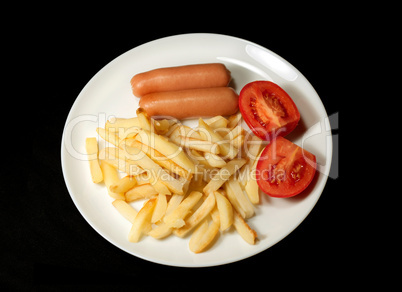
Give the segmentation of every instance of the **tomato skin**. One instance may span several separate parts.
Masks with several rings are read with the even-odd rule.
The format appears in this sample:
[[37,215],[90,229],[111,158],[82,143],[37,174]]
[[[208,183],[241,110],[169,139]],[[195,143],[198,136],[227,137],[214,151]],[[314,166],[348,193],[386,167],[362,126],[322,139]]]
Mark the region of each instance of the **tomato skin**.
[[264,149],[257,164],[256,173],[257,184],[263,192],[272,197],[278,197],[283,198],[295,196],[303,191],[310,184],[314,177],[316,170],[316,157],[312,154],[283,137],[277,137]]
[[245,85],[241,91],[239,97],[239,108],[245,121],[254,134],[260,138],[269,141],[278,136],[285,136],[291,132],[297,125],[300,119],[300,114],[295,103],[287,93],[281,87],[274,83],[269,81],[255,81]]

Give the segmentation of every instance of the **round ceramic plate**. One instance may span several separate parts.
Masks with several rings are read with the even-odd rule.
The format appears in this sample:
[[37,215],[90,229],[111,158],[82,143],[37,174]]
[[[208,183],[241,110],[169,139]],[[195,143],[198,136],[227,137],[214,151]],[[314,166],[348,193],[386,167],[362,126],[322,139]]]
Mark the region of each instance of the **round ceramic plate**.
[[[186,34],[159,39],[137,47],[119,56],[104,67],[88,82],[75,101],[68,116],[63,133],[61,151],[62,168],[66,184],[71,197],[81,214],[94,229],[111,243],[130,254],[149,261],[173,266],[192,267],[212,266],[234,262],[257,254],[271,247],[289,234],[304,220],[318,200],[325,186],[330,167],[332,155],[332,139],[326,111],[319,97],[312,86],[300,72],[284,59],[267,49],[246,40],[223,35],[211,34]],[[131,92],[130,80],[135,74],[157,68],[210,62],[219,62],[225,64],[232,74],[231,86],[239,93],[243,86],[255,80],[268,80],[277,83],[291,96],[300,111],[301,119],[296,129],[287,138],[317,156],[318,171],[312,183],[302,194],[288,199],[272,198],[260,193],[261,203],[255,207],[256,215],[246,221],[258,233],[258,242],[254,245],[250,245],[241,238],[234,229],[221,233],[211,248],[200,254],[193,254],[188,248],[189,236],[183,239],[173,236],[160,240],[145,236],[137,243],[130,243],[127,238],[131,225],[111,204],[113,200],[107,193],[104,184],[94,184],[91,180],[87,158],[85,154],[85,137],[97,137],[96,128],[103,127],[107,119],[113,116],[127,118],[135,116],[139,100]],[[198,121],[188,120],[186,124],[195,127]],[[132,204],[138,211],[143,202]],[[99,148],[105,147],[105,143],[99,138]]]

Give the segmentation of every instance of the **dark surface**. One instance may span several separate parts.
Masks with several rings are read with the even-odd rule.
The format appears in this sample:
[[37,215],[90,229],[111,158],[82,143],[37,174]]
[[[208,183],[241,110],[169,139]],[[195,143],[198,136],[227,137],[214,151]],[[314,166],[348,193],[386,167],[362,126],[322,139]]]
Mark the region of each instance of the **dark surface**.
[[[20,138],[12,144],[20,155],[5,155],[4,165],[11,166],[12,170],[3,166],[1,176],[3,183],[2,191],[1,252],[1,282],[10,287],[24,288],[28,287],[43,288],[96,285],[107,288],[119,284],[126,285],[136,291],[149,290],[150,285],[164,285],[168,290],[181,291],[212,284],[215,280],[220,279],[219,283],[237,283],[257,290],[260,282],[269,286],[275,283],[286,285],[294,283],[301,287],[311,287],[318,284],[317,279],[328,280],[320,283],[332,284],[339,283],[336,279],[344,279],[346,274],[335,267],[344,262],[344,249],[346,242],[344,214],[346,200],[340,196],[345,188],[345,175],[338,155],[333,163],[339,166],[339,177],[335,180],[330,178],[318,203],[303,223],[282,241],[260,254],[236,263],[210,268],[179,268],[160,265],[145,261],[128,254],[112,245],[91,228],[76,208],[68,193],[63,178],[60,159],[61,137],[65,121],[77,95],[89,80],[106,64],[128,50],[146,42],[163,37],[182,33],[203,32],[226,34],[249,40],[267,48],[281,56],[295,66],[311,83],[322,100],[328,115],[339,113],[340,127],[332,132],[342,139],[342,131],[345,126],[342,122],[343,104],[348,98],[339,95],[334,85],[341,79],[343,59],[343,48],[340,43],[344,31],[323,19],[311,19],[307,23],[303,17],[285,27],[276,22],[258,20],[254,25],[234,19],[229,25],[219,27],[196,25],[192,27],[186,24],[146,31],[139,21],[132,21],[130,29],[118,21],[96,21],[86,24],[68,25],[58,25],[55,31],[51,30],[55,18],[34,30],[38,35],[37,42],[30,43],[34,50],[29,57],[33,62],[23,78],[36,80],[20,93],[27,96],[30,121],[14,130],[7,128],[9,134],[17,133]],[[201,19],[187,19],[185,23],[200,23]],[[191,279],[194,286],[187,286],[185,279]],[[349,266],[354,264],[353,258],[348,260]],[[242,274],[252,278],[241,279]],[[279,276],[284,276],[287,281],[283,282]]]

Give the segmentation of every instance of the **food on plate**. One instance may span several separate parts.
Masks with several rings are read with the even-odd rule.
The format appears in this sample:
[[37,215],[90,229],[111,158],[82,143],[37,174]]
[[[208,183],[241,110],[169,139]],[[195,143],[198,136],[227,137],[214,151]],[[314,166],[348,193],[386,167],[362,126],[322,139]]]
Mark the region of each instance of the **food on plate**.
[[238,232],[245,241],[252,245],[256,243],[257,234],[255,230],[251,229],[250,227],[238,212],[234,211],[233,210],[234,214],[233,225]]
[[112,204],[122,216],[126,218],[129,222],[133,223],[135,218],[138,213],[130,204],[123,200],[119,200],[117,199],[113,201]]
[[264,140],[270,140],[278,136],[285,136],[291,132],[297,125],[300,119],[300,114],[296,105],[290,96],[281,87],[274,83],[269,81],[254,81],[244,86],[239,95],[239,108],[245,121],[255,135]]
[[90,137],[86,139],[86,151],[88,155],[88,158],[90,169],[92,180],[95,183],[99,183],[103,181],[103,175],[99,164],[98,157],[98,146],[97,141],[95,137]]
[[117,171],[113,166],[104,161],[101,161],[101,165],[100,163],[102,174],[103,174],[104,182],[108,191],[109,196],[115,199],[117,199],[124,200],[125,198],[124,193],[116,193],[110,190],[110,186],[114,185],[119,179]]
[[144,109],[150,117],[163,116],[173,117],[179,119],[184,119],[198,117],[213,117],[218,115],[225,116],[235,114],[238,110],[238,101],[239,101],[237,93],[231,87],[215,87],[213,88],[200,88],[166,92],[157,92],[144,95],[139,102],[140,107]]
[[[104,181],[109,195],[114,199],[112,203],[119,213],[132,224],[127,236],[130,242],[138,242],[144,234],[160,240],[170,235],[184,238],[189,237],[189,250],[195,253],[204,252],[215,243],[217,234],[224,234],[232,227],[248,244],[256,244],[257,234],[245,220],[256,215],[255,205],[260,203],[259,189],[272,197],[290,197],[299,194],[312,182],[316,169],[316,159],[314,155],[284,138],[296,127],[300,119],[300,114],[294,102],[282,88],[270,81],[258,81],[247,84],[241,91],[240,96],[231,88],[227,87],[231,77],[229,72],[223,64],[214,63],[157,69],[135,75],[131,80],[133,94],[141,98],[135,117],[127,119],[114,117],[105,123],[104,128],[96,128],[98,136],[115,147],[104,147],[99,151],[96,138],[87,138],[86,143],[92,180],[97,183]],[[179,120],[198,117],[198,124],[194,129],[181,124]],[[243,118],[254,134],[248,132],[241,126]],[[131,203],[144,202],[141,208],[133,208]]]
[[291,197],[296,195],[303,191],[311,182],[315,174],[316,168],[316,157],[306,150],[300,147],[283,137],[278,137],[266,146],[262,153],[258,162],[256,176],[258,185],[263,192],[273,197]]
[[128,235],[128,238],[130,242],[138,242],[140,239],[141,235],[150,231],[151,227],[151,220],[154,208],[155,208],[156,204],[156,198],[151,198],[151,199],[144,203],[144,205],[140,210],[134,219],[132,226]]
[[210,63],[206,64],[197,64],[173,67],[160,68],[137,74],[131,78],[132,91],[135,96],[140,97],[150,93],[158,92],[175,91],[187,89],[201,88],[220,87],[227,86],[231,79],[230,71],[221,63]]

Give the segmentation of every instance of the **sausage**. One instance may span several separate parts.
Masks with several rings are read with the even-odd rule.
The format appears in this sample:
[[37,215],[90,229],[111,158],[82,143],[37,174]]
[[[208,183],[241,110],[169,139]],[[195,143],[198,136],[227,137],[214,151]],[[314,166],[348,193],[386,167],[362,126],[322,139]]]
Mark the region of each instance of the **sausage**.
[[139,100],[139,106],[145,110],[149,116],[168,116],[180,119],[200,117],[211,117],[219,115],[225,116],[235,114],[238,110],[238,95],[231,87],[217,87],[215,88],[208,88],[184,90],[180,91],[162,92],[153,93],[145,95]]
[[155,92],[175,91],[187,89],[219,87],[227,86],[229,84],[231,77],[230,71],[226,69],[225,65],[218,63],[210,63],[208,64],[199,64],[165,68],[161,68],[137,74],[131,80],[132,91],[135,96],[140,97],[147,94]]

